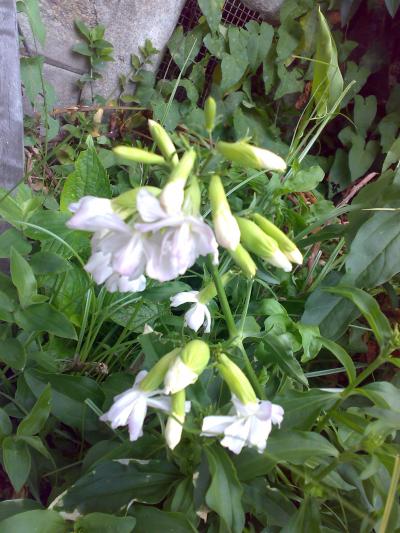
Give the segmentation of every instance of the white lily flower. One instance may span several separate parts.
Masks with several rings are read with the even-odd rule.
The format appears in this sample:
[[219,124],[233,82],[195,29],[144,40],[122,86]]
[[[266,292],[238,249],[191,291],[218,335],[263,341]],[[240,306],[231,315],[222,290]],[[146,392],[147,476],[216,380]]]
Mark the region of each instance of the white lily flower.
[[206,333],[209,333],[211,328],[211,314],[206,304],[201,302],[199,298],[199,291],[188,291],[178,293],[170,298],[171,302],[171,307],[176,307],[186,303],[191,303],[195,304],[185,313],[185,324],[191,329],[197,332],[204,323]]
[[126,225],[124,223],[113,210],[111,200],[105,198],[101,198],[90,196],[84,196],[77,202],[69,204],[69,210],[75,214],[67,221],[66,225],[70,228],[93,232],[105,229],[119,231],[123,231]]
[[174,394],[184,389],[188,386],[196,382],[198,378],[198,373],[197,373],[183,362],[179,354],[172,363],[169,368],[164,378],[164,392],[167,394]]
[[143,425],[147,412],[149,406],[167,413],[171,411],[171,399],[162,394],[160,390],[146,391],[140,390],[140,384],[147,374],[147,371],[141,371],[137,376],[133,386],[129,389],[118,395],[114,398],[114,402],[110,409],[100,417],[100,421],[109,422],[113,429],[122,426],[128,425],[130,441],[134,441],[143,435]]
[[140,216],[143,221],[135,224],[135,229],[142,234],[147,234],[143,241],[147,258],[146,271],[148,276],[161,282],[171,280],[185,273],[195,262],[199,256],[213,255],[214,263],[218,263],[218,246],[212,230],[200,217],[186,215],[181,212],[170,216],[162,207],[159,200],[148,191],[142,188],[137,197],[137,206]]
[[259,453],[263,453],[266,447],[267,440],[272,428],[272,424],[280,426],[283,419],[284,411],[282,407],[267,401],[261,401],[244,404],[236,397],[232,395],[232,400],[236,413],[232,415],[224,416],[208,416],[203,419],[202,431],[201,435],[208,437],[213,437],[223,434],[224,436],[221,441],[221,445],[226,447],[234,453],[239,454],[242,450],[244,446],[257,448]]

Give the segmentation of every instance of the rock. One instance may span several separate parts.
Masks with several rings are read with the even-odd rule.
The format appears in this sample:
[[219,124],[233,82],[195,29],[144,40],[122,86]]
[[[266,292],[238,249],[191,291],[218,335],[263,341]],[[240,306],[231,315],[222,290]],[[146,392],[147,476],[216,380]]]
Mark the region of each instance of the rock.
[[[74,20],[79,19],[89,26],[101,24],[106,27],[105,39],[113,44],[115,61],[108,64],[103,73],[103,79],[94,84],[94,93],[107,97],[118,87],[118,77],[122,74],[128,74],[130,70],[130,55],[138,52],[138,47],[143,45],[147,37],[160,52],[154,59],[152,69],[156,70],[161,60],[166,44],[176,25],[185,0],[103,0],[40,0],[42,18],[47,30],[47,38],[45,47],[37,50],[45,57],[46,64],[52,66],[48,70],[48,81],[54,84],[58,98],[57,106],[76,105],[79,90],[70,88],[75,74],[77,78],[88,70],[85,58],[71,51],[73,45],[82,41],[74,27]],[[22,12],[19,16],[20,27],[27,47],[30,53],[36,53],[34,41],[25,15]],[[64,80],[62,71],[65,71],[65,84]]]
[[244,4],[251,9],[260,13],[260,14],[266,21],[271,22],[279,22],[279,12],[285,0],[241,0],[243,4]]

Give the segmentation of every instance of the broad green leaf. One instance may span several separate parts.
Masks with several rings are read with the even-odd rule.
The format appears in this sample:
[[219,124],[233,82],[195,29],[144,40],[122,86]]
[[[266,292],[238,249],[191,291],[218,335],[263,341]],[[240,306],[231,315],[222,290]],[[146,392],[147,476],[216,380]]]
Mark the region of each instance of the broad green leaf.
[[326,20],[319,7],[318,8],[319,24],[316,47],[316,52],[314,58],[314,73],[312,85],[312,95],[315,101],[317,116],[323,117],[333,106],[339,97],[343,90],[343,79],[339,67],[336,46]]
[[25,11],[28,17],[31,29],[33,34],[38,41],[43,47],[45,45],[46,37],[46,29],[42,20],[40,12],[40,6],[38,0],[24,0]]
[[399,162],[400,158],[400,137],[393,142],[393,143],[390,147],[390,148],[384,161],[382,168],[382,172],[385,172],[391,165],[396,164]]
[[367,132],[371,125],[375,117],[377,110],[377,100],[375,96],[371,95],[365,98],[360,95],[356,95],[354,99],[354,121],[359,134],[365,138]]
[[50,454],[40,438],[41,437],[33,436],[18,436],[17,438],[19,442],[22,442],[34,449],[42,455],[54,463]]
[[[15,220],[23,220],[23,214],[22,210],[14,198],[7,190],[0,187],[0,216],[6,221],[11,224],[16,225]],[[21,73],[22,75],[22,68]]]
[[[16,492],[20,490],[28,478],[31,467],[31,456],[26,444],[8,435],[2,442],[3,460],[4,468]],[[1,530],[1,523],[0,525],[0,532]]]
[[302,92],[304,87],[304,80],[303,78],[304,74],[302,70],[298,68],[292,68],[288,70],[284,63],[278,63],[277,72],[280,82],[275,92],[274,97],[274,101],[288,94],[294,94],[292,93]]
[[17,436],[30,436],[35,435],[41,431],[50,413],[51,405],[50,406],[51,398],[51,388],[48,384],[37,400],[30,412],[20,423],[17,430]]
[[206,502],[208,507],[216,512],[219,516],[224,527],[219,530],[235,533],[242,533],[245,521],[244,513],[241,501],[243,489],[238,479],[234,465],[226,452],[218,444],[204,449],[208,462],[211,475],[211,482],[206,495]]
[[359,388],[357,390],[366,394],[369,399],[379,407],[386,409],[391,409],[396,412],[400,412],[400,389],[389,382],[378,382],[370,383]]
[[26,307],[33,303],[38,303],[44,299],[46,299],[46,297],[37,294],[37,281],[29,264],[16,249],[12,248],[11,253],[10,266],[11,276],[13,283],[17,289],[21,306]]
[[8,415],[4,409],[0,407],[0,439],[11,434],[12,430],[12,424],[10,419]]
[[65,533],[72,530],[71,528],[57,512],[46,510],[30,510],[10,517],[0,522],[0,530],[9,533]]
[[373,331],[378,342],[382,350],[386,348],[392,337],[392,330],[389,322],[385,315],[381,311],[377,302],[371,295],[360,289],[353,287],[333,287],[333,288],[326,289],[333,293],[342,296],[351,300],[368,322]]
[[296,325],[302,339],[303,354],[301,358],[301,362],[304,363],[309,361],[315,358],[319,353],[321,348],[321,344],[319,336],[319,331],[318,327],[297,323]]
[[255,73],[269,52],[274,34],[274,30],[272,26],[264,22],[260,23],[253,21],[249,21],[246,25],[246,29],[250,33],[247,44],[247,50],[249,66],[252,72]]
[[297,381],[304,386],[308,386],[308,382],[300,365],[293,354],[290,338],[285,334],[277,336],[269,334],[264,337],[265,351],[263,355],[263,360],[264,364],[273,363],[277,364],[285,375],[286,374]]
[[221,20],[222,14],[222,9],[224,4],[224,0],[198,0],[199,6],[204,16],[206,17],[208,25],[213,32],[217,31]]
[[[382,151],[385,153],[389,152],[391,147],[396,140],[396,136],[400,126],[400,112],[393,112],[384,116],[378,125],[378,130],[380,134],[381,138],[380,143],[382,147]],[[383,173],[392,163],[391,162],[387,165],[384,163],[382,170]],[[396,156],[396,152],[392,155]],[[396,158],[399,160],[400,156]]]
[[75,164],[75,171],[67,177],[62,190],[60,201],[60,210],[64,212],[68,212],[68,207],[70,203],[75,202],[84,196],[89,195],[108,198],[111,198],[111,189],[107,173],[100,161],[95,149],[90,147],[86,150],[81,152]]
[[323,346],[333,354],[343,366],[346,370],[347,375],[350,383],[354,381],[356,377],[356,369],[352,359],[348,353],[338,344],[331,340],[327,339],[323,337],[319,337],[319,340]]
[[75,26],[78,31],[88,40],[90,39],[90,28],[81,20],[75,20],[74,23]]
[[41,251],[32,255],[30,259],[30,265],[35,275],[57,274],[65,272],[70,269],[70,265],[67,260],[60,256],[52,252],[46,251]]
[[63,508],[72,511],[76,508],[85,513],[92,512],[115,512],[128,503],[133,499],[150,504],[156,504],[163,500],[173,484],[179,479],[179,474],[172,463],[162,462],[155,460],[151,460],[142,464],[134,461],[124,464],[114,461],[104,462],[96,466],[94,470],[77,480],[73,486],[69,488],[63,499]]
[[41,505],[37,501],[30,499],[15,499],[11,500],[5,500],[0,503],[0,523],[7,518],[28,511],[41,508]]
[[265,526],[278,526],[282,527],[286,525],[290,518],[297,509],[286,496],[283,491],[267,486],[267,480],[264,478],[257,478],[248,484],[244,485],[244,497],[243,499],[246,512],[250,512],[253,515]]
[[134,530],[136,522],[135,518],[131,517],[120,517],[98,512],[100,513],[92,513],[82,517],[79,517],[75,523],[75,531],[82,533],[130,533]]
[[348,157],[349,157],[349,167],[352,181],[354,181],[365,174],[370,168],[378,155],[380,149],[379,142],[374,140],[365,141],[364,137],[360,135],[354,135],[352,138],[352,142]]
[[197,26],[192,30],[185,34],[184,35],[182,26],[177,26],[168,43],[168,48],[174,61],[181,70],[183,69],[186,63],[186,68],[191,64],[199,52],[203,40],[204,30],[201,26]]
[[7,338],[0,342],[0,361],[4,363],[12,368],[17,370],[21,370],[25,367],[27,356],[24,347],[18,339],[12,338]]
[[134,505],[130,512],[136,517],[136,526],[133,533],[165,533],[169,532],[174,533],[194,533],[198,531],[189,521],[183,513],[161,511],[155,507],[138,505]]
[[316,188],[319,184],[325,177],[325,173],[321,167],[316,165],[310,167],[306,169],[301,169],[293,172],[283,183],[282,187],[289,192],[306,192],[311,191]]
[[79,327],[80,327],[86,300],[85,294],[91,285],[91,281],[84,270],[80,266],[72,264],[63,277],[62,281],[58,287],[58,291],[56,296],[53,301],[53,304],[68,317],[70,321]]
[[75,330],[68,318],[48,303],[41,303],[43,304],[32,305],[23,310],[17,310],[15,313],[15,319],[18,325],[27,332],[46,331],[57,336],[70,339],[77,339]]
[[302,464],[310,458],[331,456],[338,457],[338,451],[326,438],[314,432],[296,431],[291,431],[276,431],[269,437],[266,452],[267,456],[278,462],[287,462],[291,464]]
[[39,398],[48,384],[51,384],[51,413],[62,422],[81,431],[84,428],[89,431],[97,430],[100,424],[97,415],[91,411],[85,403],[85,399],[89,399],[100,407],[104,401],[104,397],[99,386],[95,381],[83,376],[61,375],[48,373],[44,373],[30,369],[24,373],[25,380],[36,398]]
[[307,495],[301,504],[300,507],[281,531],[283,533],[321,533],[322,530],[321,525],[321,519],[319,505],[316,499]]
[[[31,251],[32,247],[30,243],[22,236],[21,232],[13,228],[11,228],[1,233],[0,238],[0,258],[9,258],[11,253],[11,249],[13,248],[22,255],[27,255]],[[1,199],[0,204],[1,206]]]
[[221,67],[222,73],[221,87],[221,91],[226,92],[232,89],[240,82],[246,71],[247,67],[247,56],[246,59],[235,54],[224,53],[222,57]]

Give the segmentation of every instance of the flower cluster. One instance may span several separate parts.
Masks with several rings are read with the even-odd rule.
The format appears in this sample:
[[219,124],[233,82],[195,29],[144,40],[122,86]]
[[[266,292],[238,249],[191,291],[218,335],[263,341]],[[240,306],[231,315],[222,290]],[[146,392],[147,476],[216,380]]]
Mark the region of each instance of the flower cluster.
[[[115,397],[113,405],[100,419],[110,423],[113,429],[128,425],[130,440],[134,441],[143,435],[143,426],[148,407],[154,408],[168,415],[165,433],[166,442],[170,449],[174,449],[180,441],[186,414],[191,410],[191,404],[186,399],[185,389],[196,381],[208,364],[210,355],[208,345],[200,340],[193,340],[182,349],[176,349],[162,357],[149,373],[142,371],[137,375],[134,385],[130,389]],[[207,416],[203,419],[201,435],[205,437],[217,437],[221,435],[221,444],[236,454],[240,453],[244,447],[255,447],[260,454],[264,451],[273,424],[280,425],[284,414],[282,407],[267,401],[262,401],[257,398],[252,387],[240,368],[225,355],[220,353],[217,368],[230,389],[232,394],[232,412],[227,415]],[[164,389],[159,388],[163,381]]]

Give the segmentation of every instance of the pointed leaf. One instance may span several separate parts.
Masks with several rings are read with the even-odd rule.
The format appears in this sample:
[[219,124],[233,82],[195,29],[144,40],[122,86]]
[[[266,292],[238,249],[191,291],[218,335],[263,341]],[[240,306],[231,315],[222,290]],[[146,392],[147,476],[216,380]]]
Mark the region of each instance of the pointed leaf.
[[21,422],[18,427],[17,432],[17,436],[28,436],[35,435],[41,431],[50,413],[51,405],[51,389],[50,385],[47,385],[26,417]]
[[[31,456],[26,444],[10,436],[5,438],[2,443],[3,457],[3,462],[5,470],[16,492],[18,492],[26,482],[31,468]],[[0,525],[0,532],[1,530],[1,523]]]

